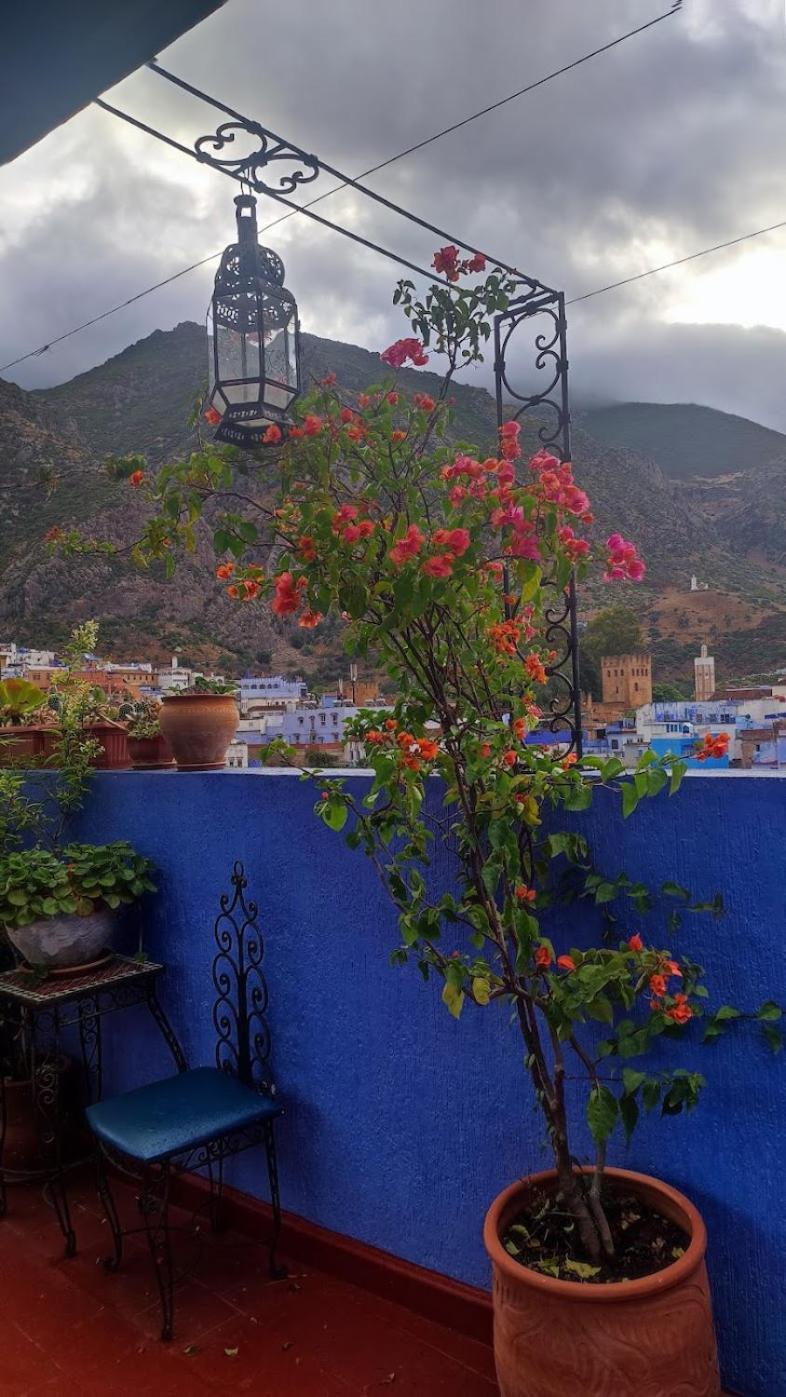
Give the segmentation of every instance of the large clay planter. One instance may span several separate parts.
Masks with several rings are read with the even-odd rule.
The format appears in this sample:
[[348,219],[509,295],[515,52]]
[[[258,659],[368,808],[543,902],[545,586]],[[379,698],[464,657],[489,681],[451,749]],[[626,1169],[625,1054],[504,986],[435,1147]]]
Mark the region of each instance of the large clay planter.
[[224,768],[227,750],[239,724],[239,711],[234,698],[230,695],[194,693],[169,696],[163,699],[160,720],[160,727],[173,752],[179,770],[202,771]]
[[128,737],[128,749],[133,770],[146,770],[174,768],[174,759],[172,751],[163,733],[149,738]]
[[92,963],[108,948],[115,930],[116,916],[109,908],[103,908],[87,916],[67,915],[45,918],[22,927],[5,927],[5,934],[27,964],[38,970],[47,971],[81,967]]
[[654,1178],[619,1169],[607,1169],[608,1183],[621,1185],[683,1228],[691,1240],[682,1258],[654,1275],[628,1282],[597,1285],[568,1282],[542,1275],[523,1267],[506,1252],[499,1238],[518,1212],[533,1186],[557,1187],[552,1170],[521,1180],[500,1194],[487,1213],[483,1239],[493,1267],[494,1337],[496,1369],[502,1397],[720,1397],[721,1392],[708,1282],[705,1265],[706,1231],[698,1211],[684,1196]]

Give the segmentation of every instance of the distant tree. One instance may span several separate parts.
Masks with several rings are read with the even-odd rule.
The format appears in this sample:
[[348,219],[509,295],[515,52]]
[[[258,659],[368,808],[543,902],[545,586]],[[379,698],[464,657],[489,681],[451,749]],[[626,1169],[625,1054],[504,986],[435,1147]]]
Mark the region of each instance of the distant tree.
[[659,702],[669,702],[683,700],[692,697],[686,685],[672,682],[661,682],[653,685],[653,700]]

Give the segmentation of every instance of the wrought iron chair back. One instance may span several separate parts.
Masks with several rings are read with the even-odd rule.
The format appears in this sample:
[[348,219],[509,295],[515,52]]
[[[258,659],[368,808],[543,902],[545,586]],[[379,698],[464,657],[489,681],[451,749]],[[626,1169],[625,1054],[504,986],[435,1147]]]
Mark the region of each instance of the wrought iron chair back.
[[212,1017],[217,1036],[215,1058],[217,1067],[237,1077],[245,1085],[265,1095],[276,1094],[270,1068],[271,1036],[267,1017],[268,991],[263,971],[264,943],[258,924],[258,907],[254,901],[245,899],[247,880],[242,862],[236,861],[231,878],[232,893],[222,894],[214,934],[217,951],[212,966],[212,978],[216,993]]

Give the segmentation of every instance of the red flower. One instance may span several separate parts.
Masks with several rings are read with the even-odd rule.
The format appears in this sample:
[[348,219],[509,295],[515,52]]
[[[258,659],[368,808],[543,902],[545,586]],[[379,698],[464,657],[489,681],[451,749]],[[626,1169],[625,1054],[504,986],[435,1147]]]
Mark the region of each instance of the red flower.
[[607,540],[607,569],[604,575],[605,580],[626,580],[641,581],[646,571],[645,565],[637,554],[636,546],[622,537],[619,533],[614,533]]
[[640,934],[636,933],[629,938],[627,944],[630,950],[636,952],[641,952],[644,948],[644,944]]
[[385,740],[385,734],[377,730],[370,730],[365,737],[366,742],[376,745],[383,743]]
[[649,987],[655,997],[662,997],[667,991],[666,981],[663,975],[657,974],[653,974],[648,981]]
[[291,572],[287,571],[280,574],[275,580],[275,596],[271,604],[272,610],[279,615],[288,615],[294,613],[300,608],[302,601],[302,594],[306,584],[306,579],[302,577],[295,580]]
[[572,971],[576,969],[575,963],[571,956],[567,955],[562,955],[557,958],[557,965],[561,968],[567,971]]
[[454,556],[462,556],[471,545],[471,537],[469,531],[464,528],[456,528],[451,530],[443,529],[435,531],[432,542],[436,547],[448,549]]
[[484,759],[488,759],[491,754],[491,746],[487,743],[482,743],[480,750],[480,754]]
[[487,259],[482,253],[476,252],[473,257],[464,263],[464,271],[471,273],[478,273],[485,270],[487,263]]
[[532,903],[536,900],[537,896],[536,890],[523,884],[518,884],[515,888],[515,895],[518,901],[524,901]]
[[275,424],[270,424],[263,435],[263,444],[276,444],[281,441],[283,435],[280,428]]
[[508,750],[503,755],[502,760],[504,765],[509,766],[515,765],[517,758],[516,752],[512,750]]
[[453,282],[458,281],[460,272],[459,265],[459,249],[454,245],[448,245],[435,252],[432,262],[432,266],[438,274],[444,274],[449,281]]
[[232,585],[227,588],[227,595],[234,600],[239,597],[239,590],[236,585]]
[[525,668],[529,677],[535,682],[543,684],[547,679],[547,674],[544,666],[539,656],[532,652],[527,655],[524,664]]
[[316,560],[317,554],[315,540],[310,535],[304,535],[300,537],[298,544],[298,551],[302,559],[306,562],[312,562]]
[[540,969],[547,969],[551,963],[552,959],[552,955],[548,947],[544,945],[540,945],[535,949],[534,956],[535,965]]
[[304,628],[311,629],[316,627],[323,618],[321,613],[307,608],[303,612],[299,620],[298,624],[300,628]]
[[414,524],[409,526],[405,534],[390,550],[389,557],[396,566],[401,566],[416,557],[424,542],[424,536],[418,527]]
[[446,578],[452,575],[453,561],[452,555],[448,554],[439,554],[428,558],[422,565],[422,571],[428,576],[435,578]]
[[431,761],[436,759],[439,755],[439,747],[437,743],[428,739],[420,739],[418,744],[420,748],[420,755],[426,761]]
[[235,563],[230,561],[218,566],[215,574],[218,579],[223,580],[228,580],[233,574],[235,570]]
[[308,414],[305,418],[303,424],[303,431],[306,436],[315,436],[323,429],[323,418],[314,414]]
[[214,406],[209,406],[204,412],[204,416],[207,422],[211,425],[217,425],[221,420],[221,415]]
[[129,477],[129,483],[135,488],[141,485],[144,479],[144,471],[140,469],[136,469]]
[[245,591],[245,599],[248,600],[254,599],[258,595],[260,588],[260,583],[253,579],[245,579],[243,582],[243,587]]
[[320,385],[324,387],[332,387],[337,382],[335,372],[329,371],[320,381]]
[[399,396],[398,392],[391,390],[385,394],[387,403],[394,406],[398,404],[399,400]]
[[331,522],[331,530],[336,534],[341,534],[344,530],[347,524],[355,520],[359,512],[358,507],[350,504],[343,504],[334,515]]
[[687,1023],[693,1016],[693,1011],[688,1001],[687,995],[683,994],[677,994],[674,998],[674,1006],[664,1011],[666,1016],[675,1022],[681,1024]]
[[391,442],[398,443],[405,439],[407,434],[406,431],[400,429],[396,429],[391,432]]
[[416,406],[426,412],[432,412],[436,406],[435,400],[429,395],[424,393],[416,392],[413,399]]
[[355,417],[355,414],[351,408],[343,406],[340,413],[340,418],[343,423],[349,423],[353,421]]
[[421,366],[428,363],[428,357],[424,352],[424,346],[420,340],[413,338],[404,338],[395,342],[384,351],[380,356],[383,362],[394,368],[400,368],[409,358],[413,364]]

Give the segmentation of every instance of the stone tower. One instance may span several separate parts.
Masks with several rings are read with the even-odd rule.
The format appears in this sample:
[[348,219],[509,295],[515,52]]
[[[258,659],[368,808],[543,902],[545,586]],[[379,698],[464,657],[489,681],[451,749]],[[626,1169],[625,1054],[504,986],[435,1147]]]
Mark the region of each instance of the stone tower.
[[715,670],[715,662],[714,657],[708,654],[708,646],[702,643],[700,656],[694,658],[694,685],[695,697],[697,701],[708,700],[712,698],[716,687]]
[[626,708],[637,708],[652,702],[652,686],[651,657],[646,654],[632,654],[619,656],[603,656],[601,662],[602,690],[604,704],[619,704]]

